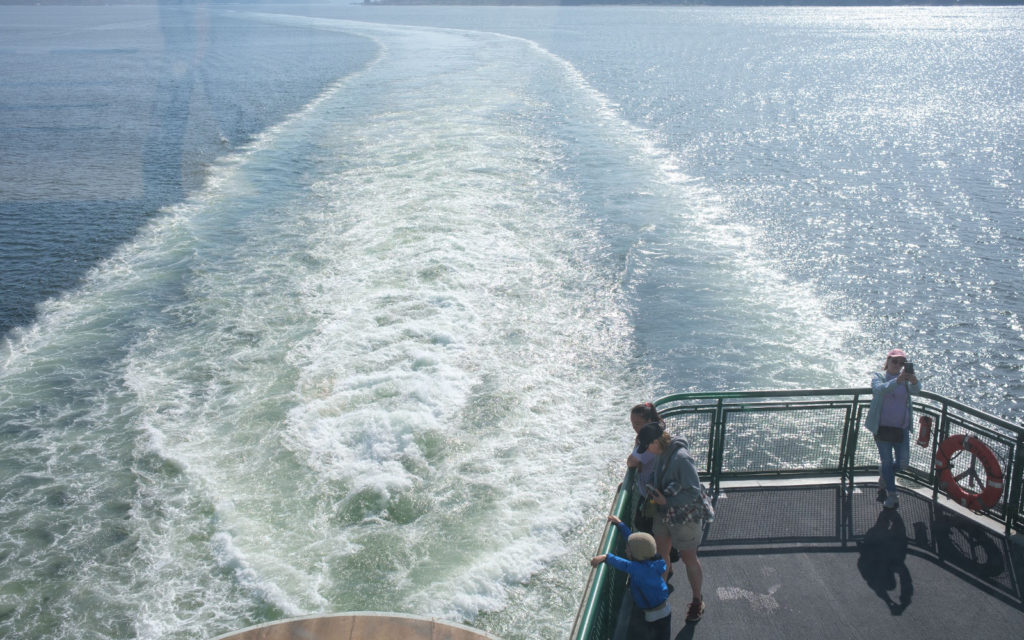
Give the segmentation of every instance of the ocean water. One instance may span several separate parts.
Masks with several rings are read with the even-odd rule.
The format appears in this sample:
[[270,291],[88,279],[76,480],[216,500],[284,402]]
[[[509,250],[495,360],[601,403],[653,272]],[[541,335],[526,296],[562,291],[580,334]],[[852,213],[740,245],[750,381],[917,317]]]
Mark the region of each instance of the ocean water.
[[864,385],[892,344],[909,350],[927,387],[1020,423],[1022,350],[1024,10],[1013,8],[821,9],[593,7],[381,7],[261,4],[187,7],[0,7],[0,246],[4,332],[0,358],[0,635],[12,638],[202,638],[285,616],[351,610],[395,610],[467,622],[506,638],[560,638],[567,634],[629,442],[628,406],[675,391]]

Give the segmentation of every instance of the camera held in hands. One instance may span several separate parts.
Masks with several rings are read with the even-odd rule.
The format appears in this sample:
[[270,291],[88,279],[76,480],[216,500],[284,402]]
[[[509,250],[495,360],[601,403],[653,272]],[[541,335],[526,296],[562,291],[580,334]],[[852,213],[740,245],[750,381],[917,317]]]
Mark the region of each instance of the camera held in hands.
[[911,362],[906,362],[904,367],[904,371],[909,375],[914,375],[915,371],[914,370],[914,364]]

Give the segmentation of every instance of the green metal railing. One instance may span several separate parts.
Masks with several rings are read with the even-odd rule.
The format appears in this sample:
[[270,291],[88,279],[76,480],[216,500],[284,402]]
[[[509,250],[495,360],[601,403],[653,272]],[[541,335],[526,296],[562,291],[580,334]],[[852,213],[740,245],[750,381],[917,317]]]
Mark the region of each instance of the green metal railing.
[[[837,478],[851,486],[856,475],[877,474],[878,452],[870,436],[858,447],[858,435],[872,397],[871,388],[674,394],[654,402],[671,432],[686,436],[702,479],[716,496],[723,481],[780,478]],[[910,465],[899,474],[931,489],[933,499],[949,493],[940,485],[934,462],[940,444],[950,436],[962,434],[978,439],[994,453],[1004,476],[1002,494],[993,506],[976,513],[1002,525],[1007,535],[1014,529],[1024,529],[1024,427],[933,393],[923,392],[912,397],[916,423],[922,415],[932,422],[930,437],[918,445],[916,433],[911,446]],[[613,636],[625,583],[625,576],[602,565],[592,571],[570,639],[575,640],[609,639]],[[612,512],[628,522],[626,514],[631,499],[632,469],[617,490]],[[620,552],[624,546],[614,527],[607,527],[598,553]],[[973,465],[962,474],[973,473],[977,460],[966,454],[960,459]]]
[[[620,603],[626,587],[625,574],[612,569],[606,564],[602,564],[591,571],[584,593],[584,597],[573,626],[572,638],[611,638],[614,634]],[[629,522],[631,518],[629,512],[631,493],[635,469],[627,469],[624,480],[618,487],[610,514],[615,515],[625,522]],[[617,527],[609,526],[605,529],[596,555],[611,553],[621,554],[626,544]]]
[[[654,402],[672,431],[684,434],[691,439],[691,453],[714,494],[723,480],[794,477],[838,477],[851,484],[856,474],[877,473],[877,450],[872,439],[866,439],[867,445],[858,447],[858,435],[872,397],[870,388],[845,389],[674,394]],[[999,501],[979,514],[1003,524],[1007,535],[1013,528],[1024,528],[1024,427],[934,393],[922,392],[912,398],[916,419],[924,415],[932,424],[930,438],[921,445],[911,443],[910,466],[899,473],[933,489],[933,497],[949,493],[939,485],[934,459],[940,443],[951,435],[964,434],[972,436],[992,450],[1002,469],[1005,484]]]

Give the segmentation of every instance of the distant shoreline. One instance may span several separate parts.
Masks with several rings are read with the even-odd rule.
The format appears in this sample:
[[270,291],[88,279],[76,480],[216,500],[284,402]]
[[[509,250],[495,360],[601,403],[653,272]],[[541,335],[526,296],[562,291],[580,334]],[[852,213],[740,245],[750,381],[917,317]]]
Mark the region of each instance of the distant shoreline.
[[[709,7],[713,6],[782,7],[895,7],[1019,6],[1024,5],[1024,0],[939,0],[921,1],[897,0],[352,0],[351,5],[375,6],[616,6]],[[82,6],[157,5],[170,4],[162,0],[0,0],[0,7],[25,6],[37,7]],[[306,6],[332,3],[326,2],[315,2],[309,3],[296,0],[180,0],[171,4],[178,6],[228,5],[257,7],[271,5],[302,4]]]
[[902,0],[726,0],[591,0],[363,0],[363,5],[435,5],[458,6],[598,6],[633,5],[656,6],[755,6],[794,7],[804,6],[823,7],[860,7],[937,6],[1017,6],[1024,5],[1024,0],[937,0],[917,2]]

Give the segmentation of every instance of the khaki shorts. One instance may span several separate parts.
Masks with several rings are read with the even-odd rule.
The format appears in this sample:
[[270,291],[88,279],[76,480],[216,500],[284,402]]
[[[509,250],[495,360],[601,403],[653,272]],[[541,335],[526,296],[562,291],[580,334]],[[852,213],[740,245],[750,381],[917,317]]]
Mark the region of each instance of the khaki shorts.
[[662,537],[671,536],[672,544],[678,551],[683,551],[697,549],[699,546],[703,536],[703,521],[699,520],[672,526],[667,525],[657,516],[654,523],[653,532],[654,537]]

